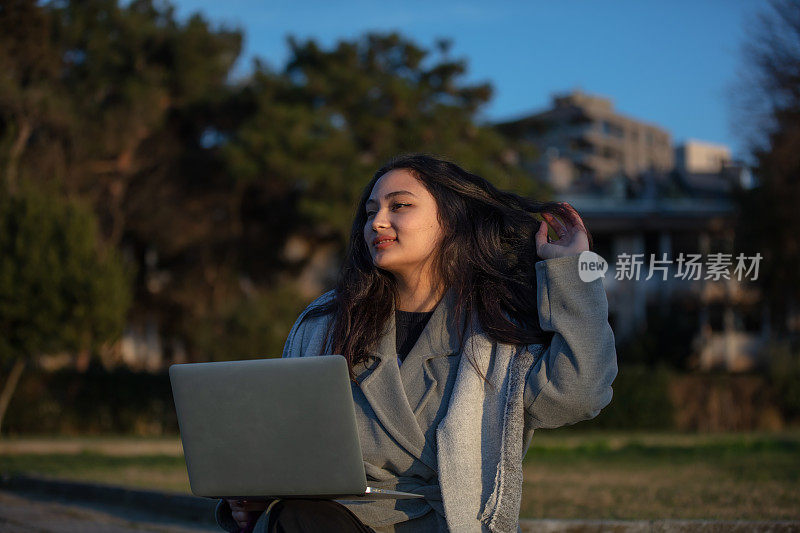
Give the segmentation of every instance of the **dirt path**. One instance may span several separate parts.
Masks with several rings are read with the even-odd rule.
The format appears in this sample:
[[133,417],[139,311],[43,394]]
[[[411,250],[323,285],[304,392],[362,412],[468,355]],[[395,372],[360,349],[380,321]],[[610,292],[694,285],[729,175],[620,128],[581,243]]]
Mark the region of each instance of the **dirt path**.
[[0,531],[7,533],[35,532],[40,533],[90,533],[94,532],[113,533],[151,532],[164,533],[183,533],[219,531],[217,527],[166,521],[122,508],[112,508],[95,505],[82,505],[47,500],[36,496],[0,491]]

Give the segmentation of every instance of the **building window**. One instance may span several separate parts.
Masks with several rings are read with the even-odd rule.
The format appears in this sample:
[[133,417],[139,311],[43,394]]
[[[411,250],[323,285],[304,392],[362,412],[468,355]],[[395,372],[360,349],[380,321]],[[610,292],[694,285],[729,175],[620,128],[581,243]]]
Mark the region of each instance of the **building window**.
[[659,253],[659,233],[655,231],[644,231],[644,246],[645,258],[648,262],[651,255],[655,255],[656,258],[661,258],[661,255]]
[[680,231],[672,234],[672,244],[674,259],[677,259],[680,253],[683,253],[685,257],[688,254],[697,254],[701,253],[697,232]]
[[595,234],[593,237],[594,251],[608,261],[612,262],[613,244],[611,237],[605,234],[599,235]]
[[601,129],[604,135],[605,135],[617,138],[621,138],[624,136],[624,132],[622,128],[617,125],[610,122],[604,119],[601,123]]

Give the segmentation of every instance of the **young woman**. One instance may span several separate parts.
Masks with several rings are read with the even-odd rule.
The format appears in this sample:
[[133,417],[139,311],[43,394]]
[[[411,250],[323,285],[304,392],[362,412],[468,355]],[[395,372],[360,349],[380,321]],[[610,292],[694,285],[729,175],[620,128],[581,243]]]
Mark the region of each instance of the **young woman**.
[[[535,428],[554,428],[595,417],[610,401],[617,367],[614,337],[607,319],[607,301],[601,279],[585,283],[579,276],[579,255],[591,249],[591,238],[577,212],[566,203],[539,203],[495,188],[487,181],[450,162],[420,154],[397,157],[377,171],[364,190],[355,215],[347,256],[335,288],[313,301],[292,326],[282,356],[286,357],[343,354],[348,361],[366,474],[371,486],[424,494],[424,499],[344,503],[326,501],[290,500],[273,502],[267,514],[265,503],[222,500],[217,508],[217,522],[228,531],[253,527],[258,531],[517,531],[522,491],[522,460]],[[548,238],[548,225],[557,233],[557,239]]]

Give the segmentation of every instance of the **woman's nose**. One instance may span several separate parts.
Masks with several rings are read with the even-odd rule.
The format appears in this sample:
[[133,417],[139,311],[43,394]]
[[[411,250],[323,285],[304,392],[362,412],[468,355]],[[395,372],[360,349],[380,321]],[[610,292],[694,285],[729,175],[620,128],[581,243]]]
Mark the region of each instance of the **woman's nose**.
[[389,225],[388,218],[383,210],[379,210],[375,215],[372,221],[372,228],[377,231],[378,228],[384,228]]

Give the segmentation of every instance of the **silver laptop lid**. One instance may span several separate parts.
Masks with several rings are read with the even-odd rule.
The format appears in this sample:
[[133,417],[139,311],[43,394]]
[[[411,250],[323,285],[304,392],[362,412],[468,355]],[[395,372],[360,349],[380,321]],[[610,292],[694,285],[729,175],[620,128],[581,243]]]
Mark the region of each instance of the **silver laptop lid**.
[[352,494],[363,494],[367,487],[346,360],[341,356],[290,358],[172,365],[169,371],[191,489],[194,495],[210,497],[302,496]]

